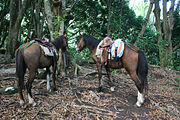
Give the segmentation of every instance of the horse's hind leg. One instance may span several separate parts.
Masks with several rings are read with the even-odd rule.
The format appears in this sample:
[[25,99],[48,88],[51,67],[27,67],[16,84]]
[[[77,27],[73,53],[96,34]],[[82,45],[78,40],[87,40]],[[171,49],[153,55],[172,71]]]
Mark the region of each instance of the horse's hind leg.
[[131,73],[130,74],[130,75],[133,80],[134,81],[136,86],[138,90],[138,95],[136,104],[138,107],[142,106],[140,105],[144,103],[144,97],[143,92],[142,85],[135,71]]
[[18,90],[20,101],[20,106],[23,106],[25,102],[24,101],[23,92],[22,94],[23,87],[19,82],[18,85]]
[[26,84],[28,97],[29,101],[29,104],[33,104],[31,105],[36,106],[36,102],[35,104],[33,97],[32,99],[32,94],[31,90],[32,88],[32,84],[34,80],[36,74],[35,70],[33,71],[30,70],[29,75],[29,79]]

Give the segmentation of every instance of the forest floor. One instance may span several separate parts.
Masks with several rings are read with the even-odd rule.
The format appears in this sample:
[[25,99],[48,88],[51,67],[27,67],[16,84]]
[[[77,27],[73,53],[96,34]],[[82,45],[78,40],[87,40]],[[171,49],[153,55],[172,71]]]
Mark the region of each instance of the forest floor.
[[[149,83],[149,91],[144,104],[139,108],[135,105],[137,97],[137,91],[135,86],[133,82],[123,68],[112,73],[112,78],[114,82],[115,87],[115,91],[111,91],[107,83],[108,80],[106,75],[103,75],[104,87],[103,92],[97,93],[98,82],[98,78],[96,73],[85,74],[80,72],[76,78],[74,75],[74,68],[70,69],[66,77],[58,77],[57,84],[58,92],[48,92],[46,89],[46,83],[45,79],[35,79],[32,90],[33,96],[38,106],[34,107],[29,105],[25,108],[21,108],[19,104],[18,93],[10,94],[0,94],[0,116],[1,120],[8,120],[12,119],[17,120],[22,119],[37,120],[41,119],[46,120],[58,119],[87,120],[108,120],[112,119],[123,120],[157,120],[155,119],[170,120],[168,119],[175,120],[180,119],[180,83],[179,79],[180,73],[169,70],[164,69],[158,66],[149,65],[148,81]],[[0,64],[0,88],[7,86],[16,86],[17,80],[15,73],[15,64]],[[96,67],[93,65],[89,65],[84,67],[96,72]],[[27,95],[25,94],[25,99],[27,103]],[[25,77],[26,81],[27,79],[28,73]]]

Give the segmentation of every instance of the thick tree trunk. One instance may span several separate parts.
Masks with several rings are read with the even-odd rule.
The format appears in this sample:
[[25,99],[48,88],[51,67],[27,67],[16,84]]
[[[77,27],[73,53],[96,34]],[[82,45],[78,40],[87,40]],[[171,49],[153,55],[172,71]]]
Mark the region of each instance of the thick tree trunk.
[[143,25],[140,33],[136,42],[140,42],[138,41],[142,38],[145,31],[146,26],[149,20],[150,15],[153,7],[154,1],[155,0],[151,0],[148,10],[145,20],[144,25]]
[[10,55],[11,58],[14,57],[14,51],[15,53],[17,39],[19,32],[19,30],[21,26],[21,22],[23,18],[24,14],[24,13],[27,8],[28,3],[30,3],[30,0],[24,0],[23,3],[21,10],[18,12],[17,13],[18,8],[17,10],[19,3],[18,5],[19,1],[17,0],[11,0],[10,5],[10,28],[8,38],[9,39],[7,45],[7,50],[6,55]]
[[[73,7],[76,1],[73,1],[70,7],[68,8],[66,7],[67,3],[67,1],[65,0],[61,0],[61,4],[62,6],[59,12],[59,14],[62,19],[61,24],[60,22],[59,34],[62,35],[64,34],[64,27],[65,29],[64,20],[64,15],[69,13]],[[67,63],[67,61],[71,58],[68,58],[69,53],[68,52],[64,53],[63,54],[60,50],[59,55],[58,67],[58,71],[62,76],[66,75],[66,69],[68,61]]]
[[174,19],[173,15],[174,9],[175,0],[172,0],[171,3],[171,7],[169,13],[169,17],[168,19],[167,10],[167,0],[163,0],[163,26],[164,36],[164,40],[168,42],[168,44],[166,48],[166,61],[165,66],[173,66],[172,53],[173,52],[172,48],[172,44],[171,40],[172,32],[174,24]]
[[[0,19],[0,36],[3,37],[1,36],[3,31],[2,30],[4,29],[2,29],[5,24],[4,25],[5,20],[4,22],[4,18],[9,12],[9,8],[7,4],[9,3],[6,1],[5,4],[1,9],[2,9],[4,10],[1,10]],[[7,28],[7,25],[6,26]]]
[[46,17],[49,30],[50,34],[51,41],[54,41],[54,37],[53,34],[54,30],[53,21],[53,17],[54,15],[52,11],[51,10],[51,6],[49,0],[44,0],[44,5]]
[[164,53],[164,46],[162,38],[161,24],[160,21],[160,11],[159,0],[154,0],[155,4],[155,7],[153,13],[154,11],[155,19],[155,26],[158,33],[157,36],[158,34],[158,41],[159,51],[160,65],[163,66],[164,64],[164,60],[163,59],[165,54]]
[[[40,38],[42,38],[41,31],[42,27],[41,29],[40,16],[40,12],[41,0],[36,0],[35,5],[35,11],[36,9],[35,17],[35,21],[36,25],[35,23],[35,29],[37,37],[38,38],[42,39]],[[43,24],[43,23],[42,22],[42,24]]]

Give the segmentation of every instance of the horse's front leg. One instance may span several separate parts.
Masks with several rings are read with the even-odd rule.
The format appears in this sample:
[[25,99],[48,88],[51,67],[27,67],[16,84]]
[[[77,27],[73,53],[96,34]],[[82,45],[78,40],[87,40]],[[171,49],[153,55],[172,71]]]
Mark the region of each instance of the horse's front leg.
[[99,83],[98,92],[102,92],[103,83],[102,80],[102,67],[99,63],[97,66],[98,71],[98,75]]
[[111,78],[109,77],[111,77],[110,68],[106,65],[105,67],[109,81],[108,84],[111,88],[111,91],[114,91],[115,85],[114,87],[113,82]]
[[58,64],[54,64],[53,69],[53,91],[57,91],[56,85],[55,80],[56,82],[56,74],[57,66],[56,65]]
[[93,55],[92,57],[95,63],[96,63],[97,71],[98,69],[98,74],[99,86],[97,91],[100,92],[102,91],[103,82],[102,81],[102,66],[98,61],[98,57],[97,59],[96,55]]
[[51,91],[50,88],[50,72],[49,68],[46,68],[46,72],[47,76],[46,74],[47,84],[47,91]]

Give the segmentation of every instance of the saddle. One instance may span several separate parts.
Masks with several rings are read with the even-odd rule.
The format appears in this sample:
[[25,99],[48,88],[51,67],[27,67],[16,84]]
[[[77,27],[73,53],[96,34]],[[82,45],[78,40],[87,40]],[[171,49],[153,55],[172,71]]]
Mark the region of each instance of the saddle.
[[41,39],[37,38],[33,39],[36,41],[41,45],[47,47],[48,47],[49,50],[53,50],[54,49],[54,45],[52,44],[48,38],[45,37]]
[[110,47],[113,43],[112,39],[108,37],[106,37],[105,39],[104,37],[104,41],[103,39],[101,46],[100,44],[100,48],[102,48],[101,61],[101,65],[107,65],[108,58],[108,54],[109,50]]
[[[58,54],[53,44],[51,43],[53,42],[49,42],[51,41],[47,38],[45,37],[41,39],[37,38],[36,38],[33,40],[39,43],[37,44],[41,44],[40,45],[43,50],[45,54],[45,55],[50,56],[54,57],[53,58],[53,60],[56,67],[58,59],[58,57],[59,59]],[[47,49],[48,47],[49,51],[47,53]]]

